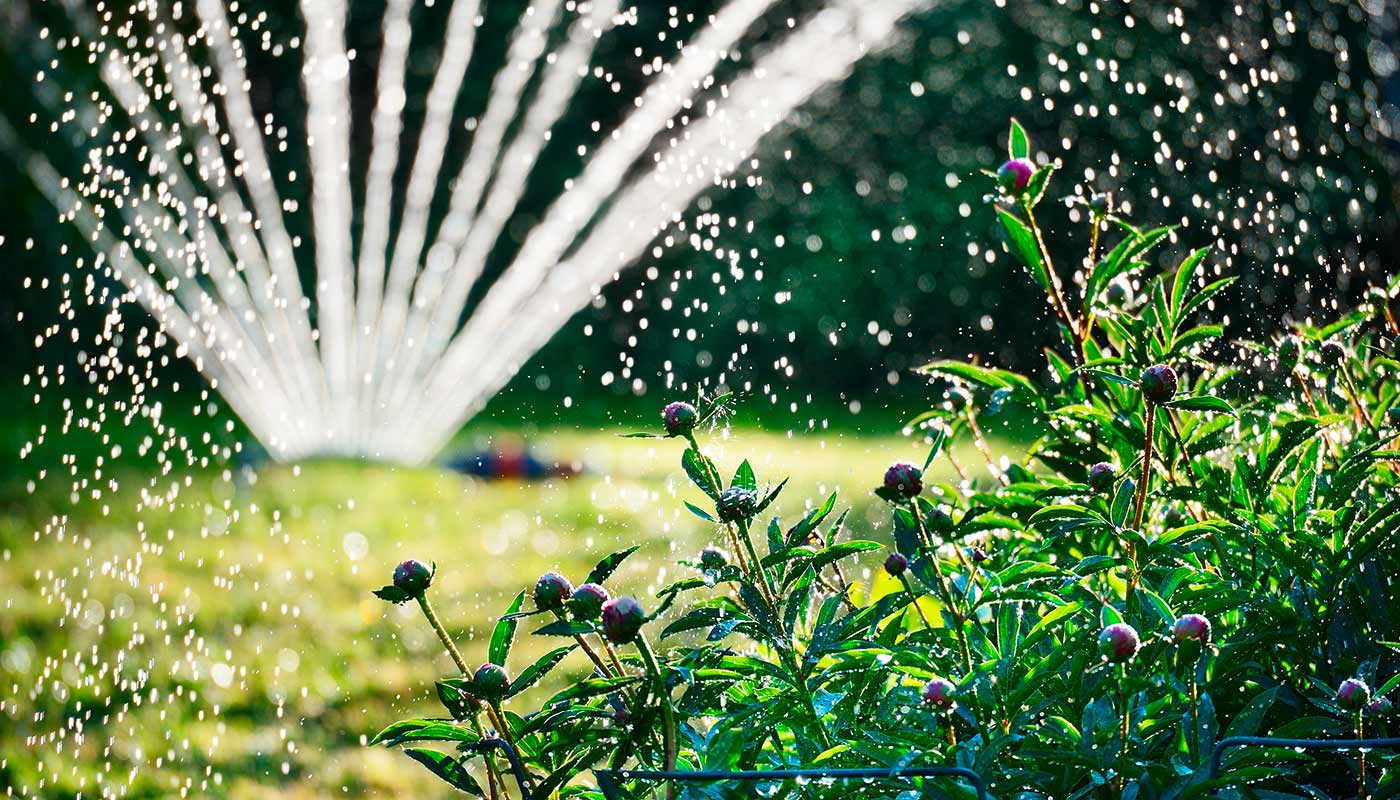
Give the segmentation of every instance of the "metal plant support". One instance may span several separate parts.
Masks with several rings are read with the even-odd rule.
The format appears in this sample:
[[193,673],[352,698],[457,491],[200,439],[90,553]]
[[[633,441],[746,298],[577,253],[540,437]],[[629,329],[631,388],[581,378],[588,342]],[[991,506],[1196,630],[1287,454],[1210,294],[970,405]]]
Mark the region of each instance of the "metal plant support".
[[502,738],[488,738],[473,742],[465,743],[460,746],[463,751],[484,752],[494,749],[501,750],[505,755],[514,777],[520,788],[522,798],[530,798],[532,794],[529,779],[519,755],[513,746]]
[[1241,736],[1222,739],[1215,746],[1212,753],[1209,777],[1213,781],[1221,776],[1223,755],[1226,751],[1233,748],[1253,746],[1285,749],[1334,751],[1349,750],[1400,749],[1400,737],[1351,739],[1299,739],[1268,737]]
[[924,767],[890,768],[869,768],[795,769],[720,771],[594,770],[599,786],[607,800],[623,800],[620,781],[632,780],[701,783],[709,782],[786,780],[803,778],[847,780],[856,779],[890,779],[932,777],[960,778],[976,790],[978,800],[987,800],[986,786],[974,771],[960,767]]

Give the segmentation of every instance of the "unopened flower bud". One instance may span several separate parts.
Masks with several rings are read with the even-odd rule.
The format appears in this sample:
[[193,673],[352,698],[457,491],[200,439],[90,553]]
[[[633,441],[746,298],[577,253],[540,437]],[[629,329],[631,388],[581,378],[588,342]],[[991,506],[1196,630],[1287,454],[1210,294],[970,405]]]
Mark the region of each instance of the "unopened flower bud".
[[611,642],[618,644],[626,644],[635,640],[646,619],[645,613],[638,601],[631,597],[623,596],[607,601],[603,606],[601,612],[601,625],[604,636]]
[[489,663],[484,663],[476,670],[472,682],[472,693],[487,703],[495,704],[505,697],[510,687],[510,679],[504,667]]
[[536,607],[543,610],[555,610],[561,608],[573,593],[573,587],[565,577],[556,572],[547,572],[539,578],[534,589],[533,596]]
[[1113,663],[1124,663],[1135,656],[1140,646],[1140,639],[1136,629],[1124,623],[1117,623],[1105,627],[1101,632],[1098,638],[1099,651],[1104,658]]
[[892,465],[888,468],[884,476],[884,486],[906,498],[913,498],[923,491],[922,470],[912,464],[905,462],[900,462]]
[[1190,640],[1198,641],[1202,644],[1209,644],[1211,640],[1212,628],[1208,619],[1202,615],[1193,613],[1180,616],[1173,624],[1172,632],[1174,641],[1178,643]]
[[1004,162],[997,171],[997,180],[1003,190],[1012,195],[1018,195],[1026,188],[1035,172],[1035,165],[1027,159],[1017,158]]
[[433,568],[421,561],[409,559],[398,564],[393,573],[393,585],[413,597],[421,596],[431,584],[433,576]]
[[952,708],[955,703],[956,686],[952,682],[942,678],[934,678],[925,685],[922,694],[923,702],[936,708],[946,710]]
[[698,421],[698,413],[692,405],[684,402],[672,402],[664,407],[662,414],[663,425],[668,436],[683,436],[693,431]]
[[1342,709],[1355,712],[1364,708],[1371,702],[1371,692],[1369,686],[1360,679],[1353,678],[1343,681],[1336,691],[1335,700],[1338,706]]
[[1176,373],[1169,365],[1155,365],[1149,367],[1142,373],[1140,381],[1141,391],[1148,402],[1159,405],[1170,401],[1177,392],[1178,380]]
[[1088,485],[1093,492],[1103,494],[1112,490],[1117,478],[1116,468],[1112,464],[1105,462],[1100,462],[1091,466],[1088,472]]
[[897,578],[904,574],[908,567],[909,563],[907,557],[898,552],[893,552],[889,554],[884,563],[884,570],[890,575]]
[[610,598],[609,592],[601,585],[594,583],[586,583],[576,588],[567,602],[568,609],[572,617],[579,620],[594,620],[598,618],[604,605]]
[[723,491],[717,500],[716,507],[720,522],[731,522],[748,519],[756,513],[758,502],[758,496],[754,491],[739,487],[732,487]]

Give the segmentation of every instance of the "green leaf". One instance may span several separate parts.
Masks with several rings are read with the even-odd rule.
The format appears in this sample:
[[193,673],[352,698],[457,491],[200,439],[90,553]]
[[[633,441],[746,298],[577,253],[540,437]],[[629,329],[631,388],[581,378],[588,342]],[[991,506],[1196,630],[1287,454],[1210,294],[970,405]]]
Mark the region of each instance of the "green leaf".
[[534,631],[532,635],[541,636],[573,636],[591,633],[595,630],[593,625],[585,622],[570,620],[557,620]]
[[944,445],[946,438],[946,428],[939,427],[934,434],[931,446],[922,469],[925,472],[940,453]]
[[480,797],[485,797],[483,790],[455,756],[432,750],[417,748],[407,748],[402,752],[424,766],[431,772],[458,790]]
[[748,460],[744,459],[739,465],[731,481],[731,486],[746,489],[753,491],[757,491],[757,480],[754,472]]
[[435,687],[440,701],[454,720],[467,720],[471,715],[473,703],[464,688],[464,678],[451,678],[435,682]]
[[1134,479],[1126,476],[1120,483],[1115,493],[1111,509],[1111,519],[1114,527],[1121,528],[1125,526],[1136,488]]
[[1099,369],[1086,367],[1081,369],[1081,371],[1112,382],[1117,384],[1135,388],[1138,386],[1138,382],[1114,373]]
[[386,727],[370,741],[371,745],[384,743],[387,747],[410,741],[473,741],[476,737],[473,732],[448,720],[418,718],[398,721]]
[[1002,208],[996,208],[997,213],[1002,223],[1009,248],[1018,258],[1047,295],[1053,292],[1053,288],[1048,270],[1043,261],[1034,235],[1028,226],[1013,214]]
[[1023,128],[1016,119],[1011,118],[1008,136],[1008,159],[1029,158],[1030,154],[1030,147],[1028,137]]
[[1173,408],[1196,411],[1212,411],[1236,415],[1235,409],[1226,401],[1217,397],[1206,395],[1202,395],[1174,400],[1164,404]]
[[785,542],[789,545],[796,545],[804,543],[815,529],[827,518],[834,508],[837,498],[837,492],[832,492],[821,505],[808,512],[789,532]]
[[1005,370],[990,368],[953,360],[940,360],[918,367],[919,371],[929,374],[970,383],[992,389],[1009,388],[1022,390],[1027,397],[1039,399],[1039,389],[1025,376]]
[[712,461],[692,448],[687,448],[682,455],[682,467],[694,484],[712,499],[717,500],[721,490],[717,483],[718,472],[715,468]]
[[574,644],[554,649],[522,671],[510,685],[507,697],[514,696],[525,691],[534,685],[562,661],[565,656],[575,648]]
[[382,599],[396,604],[400,604],[412,599],[412,596],[407,592],[394,585],[386,585],[374,591],[374,595]]
[[491,663],[502,666],[506,664],[511,646],[518,623],[518,618],[510,616],[520,611],[525,594],[525,591],[518,593],[507,612],[496,624],[491,639],[488,658]]
[[586,583],[603,584],[615,571],[623,561],[638,550],[640,546],[634,546],[612,553],[598,562],[587,577]]
[[1237,278],[1232,276],[1211,283],[1185,301],[1178,315],[1179,320],[1190,319],[1194,312],[1216,295],[1235,282]]
[[1020,201],[1031,206],[1037,205],[1044,196],[1050,178],[1058,167],[1058,163],[1052,163],[1036,170],[1020,196]]
[[738,730],[730,728],[713,731],[706,745],[705,752],[704,769],[708,771],[731,771],[737,768],[739,760],[743,753],[743,734]]
[[1165,626],[1171,626],[1176,618],[1170,606],[1156,593],[1146,586],[1139,584],[1136,588],[1136,598],[1146,607],[1154,611]]
[[687,501],[683,501],[684,506],[695,515],[706,521],[713,523],[717,523],[717,521],[706,511]]
[[1212,247],[1203,247],[1194,251],[1183,260],[1178,269],[1174,279],[1170,305],[1173,321],[1171,327],[1175,328],[1180,318],[1180,313],[1193,276],[1197,268],[1206,255],[1211,251]]
[[702,425],[710,420],[711,418],[733,402],[736,398],[733,392],[727,392],[707,401],[700,406],[697,416],[697,426]]
[[1055,630],[1057,625],[1071,616],[1083,610],[1085,606],[1082,601],[1075,601],[1057,607],[1041,618],[1027,635],[1021,646],[1022,651],[1028,650],[1043,637]]
[[787,484],[790,479],[786,478],[773,488],[764,496],[755,509],[755,515],[761,514],[765,510],[773,503]]
[[1253,698],[1249,702],[1231,721],[1226,731],[1226,737],[1245,736],[1253,736],[1258,734],[1260,726],[1264,721],[1278,694],[1279,687],[1275,686],[1261,692]]

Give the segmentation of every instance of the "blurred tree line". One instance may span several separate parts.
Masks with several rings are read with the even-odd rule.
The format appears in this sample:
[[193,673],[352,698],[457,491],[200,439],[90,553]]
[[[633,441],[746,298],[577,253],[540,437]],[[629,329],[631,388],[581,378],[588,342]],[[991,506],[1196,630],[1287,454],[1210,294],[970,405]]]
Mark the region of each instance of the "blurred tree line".
[[[1397,21],[1385,0],[1240,3],[948,0],[907,21],[892,49],[859,65],[850,79],[821,93],[762,143],[753,166],[703,196],[670,233],[677,243],[634,264],[527,366],[494,407],[512,417],[523,407],[594,413],[724,384],[757,396],[751,407],[789,416],[820,418],[848,408],[906,410],[928,395],[907,370],[935,355],[973,355],[986,362],[1026,370],[1055,332],[1037,290],[1002,250],[985,203],[994,183],[979,172],[1002,161],[1007,117],[1016,116],[1029,131],[1040,157],[1062,160],[1052,196],[1070,196],[1079,184],[1112,193],[1139,224],[1179,224],[1181,240],[1161,253],[1172,264],[1190,247],[1216,242],[1215,265],[1243,278],[1222,303],[1236,335],[1261,337],[1287,318],[1326,317],[1356,299],[1366,286],[1400,270]],[[3,372],[31,372],[35,359],[69,358],[52,342],[36,357],[33,338],[49,324],[95,329],[101,309],[59,306],[62,276],[90,253],[8,158],[0,158],[3,274],[0,299]],[[643,64],[674,51],[657,33],[684,38],[718,3],[706,0],[674,31],[665,4],[637,3],[634,22],[607,35],[594,56],[607,78],[586,81],[542,158],[506,237],[488,262],[488,281],[582,163],[577,150],[614,126],[644,83]],[[87,143],[46,125],[54,104],[32,77],[54,57],[33,35],[43,26],[62,31],[66,19],[57,3],[23,0],[0,10],[10,34],[0,45],[4,114],[25,143],[76,175]],[[362,193],[383,0],[352,0],[353,186]],[[258,111],[271,110],[293,144],[304,140],[298,52],[276,56],[250,46],[248,71]],[[446,2],[417,8],[404,142],[412,144],[440,49]],[[523,2],[489,2],[474,59],[497,65]],[[820,4],[781,1],[741,46],[741,66]],[[1069,205],[1046,217],[1061,270],[1070,269],[1088,241],[1086,227]],[[293,3],[250,4],[268,11],[262,28],[293,36],[302,26]],[[59,71],[79,98],[99,85],[93,68],[70,52]],[[491,80],[474,68],[458,109],[481,109]],[[458,135],[450,148],[444,175],[454,175],[469,138]],[[304,147],[277,155],[278,168],[304,170]],[[279,186],[307,210],[309,180]],[[310,239],[309,212],[289,215],[291,231]],[[400,158],[399,185],[407,180],[407,158]],[[721,82],[740,68],[727,63]]]

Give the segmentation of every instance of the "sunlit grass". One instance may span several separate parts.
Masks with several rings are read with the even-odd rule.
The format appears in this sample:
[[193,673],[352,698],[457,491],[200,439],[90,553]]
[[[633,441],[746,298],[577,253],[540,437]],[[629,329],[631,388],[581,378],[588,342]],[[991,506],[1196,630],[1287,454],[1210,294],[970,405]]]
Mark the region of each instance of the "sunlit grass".
[[[413,469],[334,461],[264,468],[253,480],[198,476],[169,507],[136,508],[148,475],[131,475],[99,502],[42,490],[0,514],[0,580],[7,590],[0,622],[0,783],[45,787],[46,796],[100,795],[100,783],[132,785],[132,796],[207,795],[240,797],[441,796],[440,784],[396,753],[362,746],[381,726],[408,714],[438,715],[431,682],[454,669],[412,607],[393,608],[371,596],[399,559],[415,557],[438,562],[434,601],[472,663],[484,659],[484,640],[501,609],[545,569],[558,568],[578,581],[601,555],[637,543],[644,548],[609,583],[648,602],[658,587],[685,569],[674,564],[711,540],[710,526],[686,512],[679,500],[702,501],[679,470],[680,445],[672,441],[624,440],[605,433],[552,432],[535,440],[540,451],[587,465],[583,477],[534,483],[475,481],[437,468]],[[793,521],[806,505],[837,489],[854,510],[847,524],[858,535],[880,537],[879,516],[868,491],[893,459],[922,461],[924,447],[908,439],[815,433],[790,436],[741,430],[708,439],[711,453],[725,471],[749,456],[761,480],[778,481],[777,463],[790,466],[792,482],[777,505],[780,515]],[[587,668],[582,658],[569,661],[537,691],[552,691]],[[555,642],[522,636],[512,671]],[[69,717],[83,720],[82,737],[75,728],[53,739]],[[970,470],[980,461],[970,446],[957,455]],[[145,674],[140,691],[119,688]],[[880,561],[861,564],[867,578]]]

